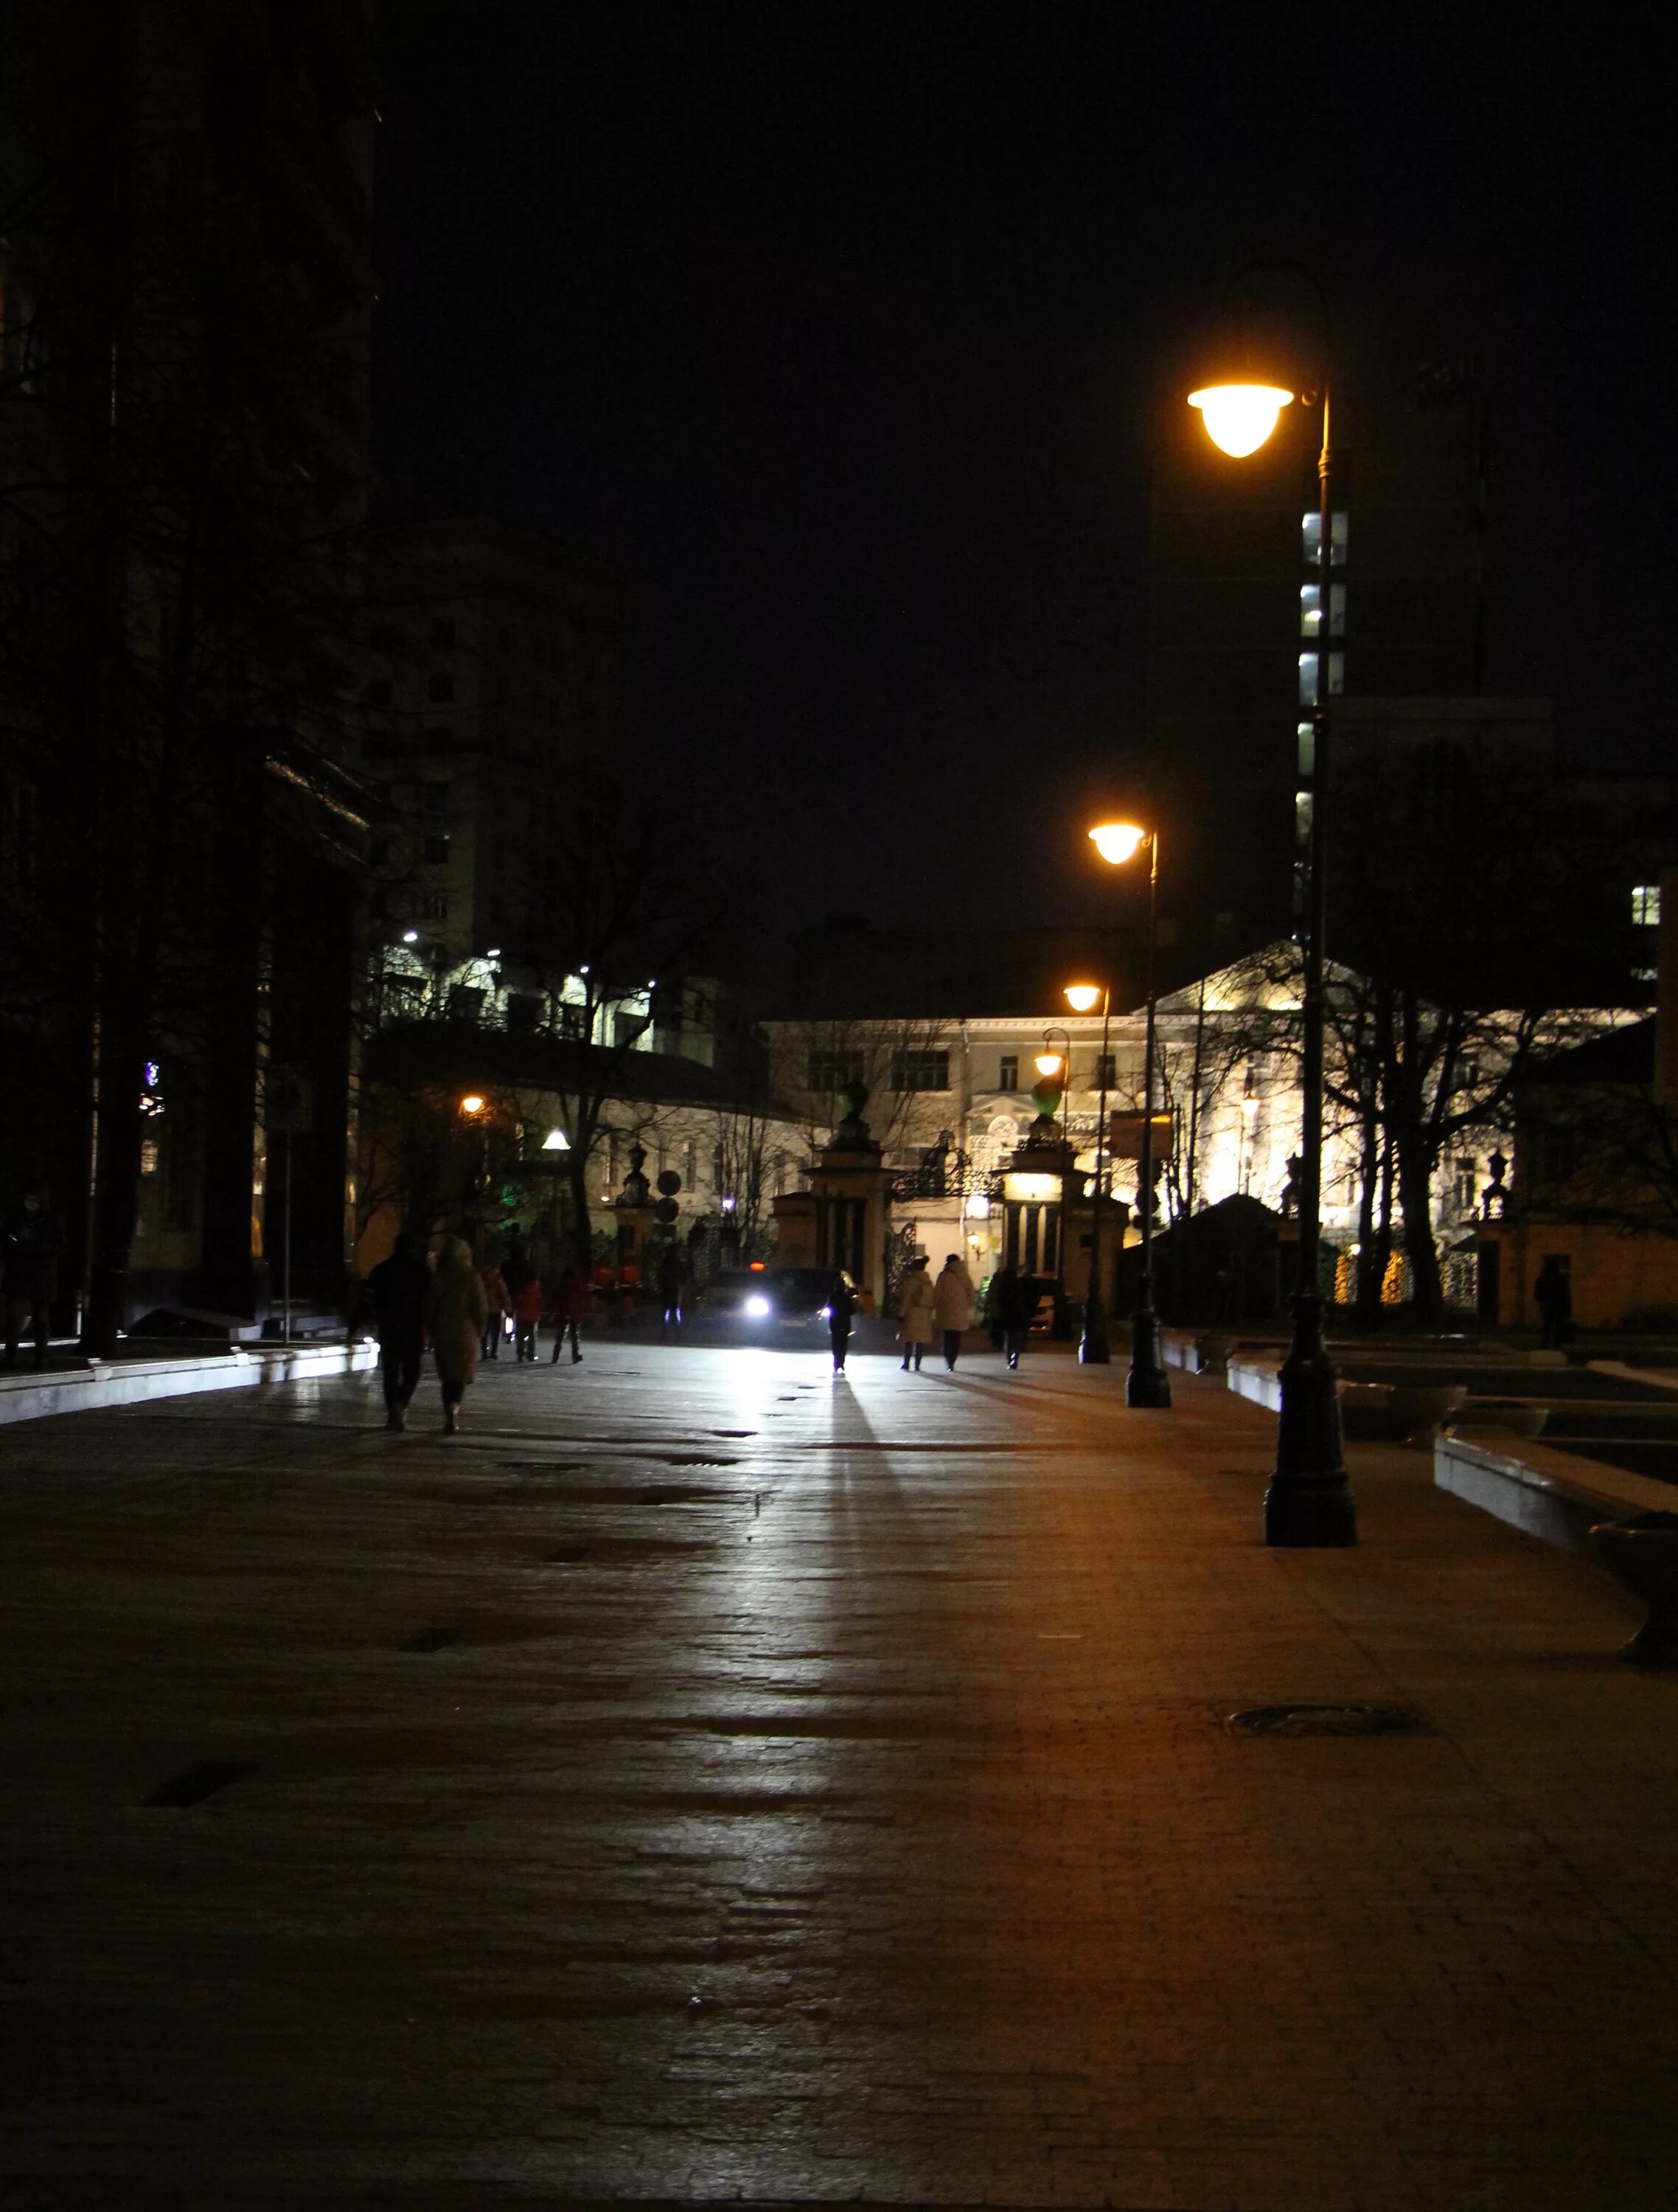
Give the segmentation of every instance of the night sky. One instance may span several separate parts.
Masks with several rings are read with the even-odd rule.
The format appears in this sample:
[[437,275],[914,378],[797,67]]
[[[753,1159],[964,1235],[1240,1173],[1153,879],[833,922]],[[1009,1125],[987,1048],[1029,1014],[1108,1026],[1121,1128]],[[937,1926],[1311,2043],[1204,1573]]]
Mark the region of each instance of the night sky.
[[1572,750],[1623,765],[1666,765],[1671,707],[1672,289],[1663,189],[1663,12],[1172,6],[714,5],[708,0],[385,0],[378,404],[384,477],[426,502],[495,512],[620,562],[635,578],[629,743],[647,791],[692,798],[719,867],[740,877],[771,927],[860,911],[885,924],[1061,922],[1097,911],[1076,834],[1081,793],[1122,775],[1139,726],[1147,410],[1160,368],[1241,262],[1274,253],[1310,262],[1357,345],[1418,361],[1475,356],[1493,410],[1489,690],[1558,696]]

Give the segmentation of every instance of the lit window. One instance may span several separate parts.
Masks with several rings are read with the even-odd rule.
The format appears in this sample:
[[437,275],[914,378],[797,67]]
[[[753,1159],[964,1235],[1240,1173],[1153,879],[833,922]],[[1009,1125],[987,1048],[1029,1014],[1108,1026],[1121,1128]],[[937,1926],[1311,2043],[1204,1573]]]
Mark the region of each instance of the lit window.
[[155,1176],[158,1169],[160,1152],[159,1142],[154,1139],[143,1139],[140,1148],[140,1164],[139,1171],[142,1176]]
[[1297,844],[1302,850],[1310,848],[1313,816],[1313,795],[1309,790],[1299,790],[1295,794],[1295,826]]
[[1660,921],[1660,887],[1657,885],[1644,885],[1632,888],[1631,896],[1632,925],[1641,927],[1657,927]]
[[1315,774],[1315,726],[1312,722],[1301,721],[1297,726],[1297,772],[1302,777],[1309,778]]
[[1301,707],[1314,708],[1319,704],[1319,656],[1315,652],[1298,655],[1298,702]]
[[[1303,516],[1302,530],[1303,554],[1305,565],[1315,568],[1319,563],[1321,536],[1321,517],[1318,512],[1313,511]],[[1348,517],[1344,512],[1336,512],[1332,518],[1332,565],[1337,568],[1346,565],[1348,538]]]
[[[1306,584],[1300,587],[1301,620],[1301,635],[1315,638],[1321,634],[1321,588],[1316,584]],[[1335,585],[1331,588],[1330,606],[1331,635],[1338,636],[1345,634],[1346,590],[1344,586]]]

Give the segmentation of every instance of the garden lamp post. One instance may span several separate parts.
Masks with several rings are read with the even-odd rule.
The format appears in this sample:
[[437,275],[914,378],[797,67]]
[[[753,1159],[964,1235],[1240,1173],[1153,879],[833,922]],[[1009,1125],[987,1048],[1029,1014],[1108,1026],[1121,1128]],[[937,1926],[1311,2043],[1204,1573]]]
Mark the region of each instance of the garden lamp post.
[[1275,1547],[1345,1547],[1357,1541],[1355,1507],[1344,1468],[1337,1379],[1324,1342],[1319,1277],[1325,1028],[1326,796],[1329,757],[1330,640],[1333,633],[1334,478],[1330,397],[1327,377],[1315,392],[1297,389],[1255,369],[1252,350],[1245,349],[1238,366],[1188,395],[1216,447],[1237,460],[1255,453],[1270,435],[1284,408],[1296,400],[1321,407],[1316,635],[1319,640],[1308,752],[1302,744],[1299,775],[1310,799],[1305,895],[1302,903],[1302,1139],[1298,1185],[1298,1267],[1292,1343],[1280,1373],[1280,1399],[1276,1465],[1265,1504],[1265,1541]]
[[1092,1200],[1088,1279],[1079,1355],[1081,1364],[1111,1364],[1102,1289],[1101,1210],[1103,1202],[1103,1155],[1108,1110],[1108,1075],[1110,1058],[1110,988],[1105,985],[1076,984],[1067,987],[1064,994],[1074,1012],[1089,1014],[1099,1000],[1103,1016],[1102,1040],[1097,1069],[1098,1112]]
[[1127,1403],[1133,1407],[1163,1408],[1171,1405],[1171,1393],[1162,1356],[1152,1273],[1153,1154],[1153,1091],[1156,1041],[1156,965],[1158,830],[1111,822],[1093,827],[1087,834],[1103,860],[1114,866],[1129,862],[1146,844],[1149,854],[1148,914],[1146,952],[1146,1011],[1143,1113],[1138,1183],[1138,1206],[1140,1217],[1141,1272],[1133,1322],[1132,1359],[1127,1382]]

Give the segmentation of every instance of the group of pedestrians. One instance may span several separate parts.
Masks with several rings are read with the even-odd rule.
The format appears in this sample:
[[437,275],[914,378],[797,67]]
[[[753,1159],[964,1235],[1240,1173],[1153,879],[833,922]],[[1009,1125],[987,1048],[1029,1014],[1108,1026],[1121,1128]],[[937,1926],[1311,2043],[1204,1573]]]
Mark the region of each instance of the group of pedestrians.
[[[476,1268],[469,1246],[459,1237],[444,1237],[429,1264],[407,1231],[398,1233],[390,1256],[371,1269],[367,1281],[374,1309],[389,1429],[405,1430],[407,1409],[420,1380],[424,1348],[430,1343],[441,1392],[446,1435],[457,1432],[465,1392],[474,1379],[480,1357],[496,1359],[508,1314],[514,1318],[516,1358],[534,1363],[538,1356],[537,1329],[545,1308],[541,1276],[517,1247],[501,1265]],[[581,1361],[580,1331],[587,1299],[587,1285],[580,1269],[571,1265],[562,1274],[552,1304],[556,1328],[551,1361],[556,1364],[568,1340],[572,1364]]]
[[[497,1361],[509,1319],[513,1327],[515,1361],[533,1364],[538,1359],[538,1329],[550,1305],[538,1270],[532,1262],[521,1242],[514,1238],[501,1264],[491,1261],[478,1271],[485,1297],[486,1316],[481,1339],[482,1357]],[[587,1297],[587,1285],[580,1270],[572,1265],[562,1275],[551,1304],[557,1325],[552,1360],[557,1362],[568,1330],[574,1361],[581,1358],[577,1333]]]
[[[945,1370],[955,1371],[965,1331],[974,1323],[977,1299],[971,1277],[958,1255],[951,1253],[936,1279],[930,1275],[927,1257],[919,1256],[911,1264],[900,1291],[898,1336],[903,1346],[902,1370],[920,1372],[926,1351],[941,1338]],[[1000,1271],[989,1285],[989,1322],[1011,1370],[1018,1368],[1040,1300],[1040,1291],[1034,1280],[1011,1266]]]
[[925,1351],[941,1337],[945,1370],[954,1372],[965,1331],[972,1325],[976,1307],[976,1293],[971,1277],[958,1255],[951,1253],[936,1279],[930,1275],[928,1260],[924,1255],[912,1261],[900,1291],[899,1339],[903,1346],[902,1370],[920,1372]]

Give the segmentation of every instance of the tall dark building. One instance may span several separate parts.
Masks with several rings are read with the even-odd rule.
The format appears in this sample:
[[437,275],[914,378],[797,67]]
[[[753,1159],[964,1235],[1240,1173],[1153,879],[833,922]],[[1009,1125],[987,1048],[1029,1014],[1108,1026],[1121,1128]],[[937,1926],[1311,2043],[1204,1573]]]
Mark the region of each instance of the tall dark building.
[[1162,908],[1180,922],[1182,951],[1193,967],[1201,943],[1261,945],[1292,927],[1295,869],[1305,811],[1299,803],[1300,769],[1309,773],[1310,714],[1321,683],[1334,696],[1462,697],[1480,682],[1486,459],[1485,406],[1466,377],[1418,376],[1408,387],[1353,379],[1335,398],[1334,586],[1328,611],[1317,605],[1319,412],[1291,404],[1265,447],[1240,461],[1218,452],[1180,396],[1162,407],[1152,489],[1146,741],[1149,780],[1170,854]]
[[375,918],[392,942],[413,933],[429,963],[448,967],[491,950],[511,963],[550,963],[569,950],[554,943],[550,904],[580,781],[611,774],[617,765],[624,592],[623,579],[605,564],[570,553],[536,532],[481,516],[384,524],[374,532],[370,565],[365,774],[384,801],[375,848]]
[[368,0],[15,0],[0,23],[0,271],[5,370],[0,394],[0,1199],[44,1176],[70,1232],[62,1328],[87,1294],[89,1340],[102,1346],[137,1310],[178,1302],[260,1318],[268,1301],[283,1195],[270,1167],[264,1109],[272,1069],[313,1111],[292,1117],[290,1218],[299,1288],[335,1298],[344,1261],[351,1044],[368,826],[353,768],[354,660],[367,487],[374,77]]

